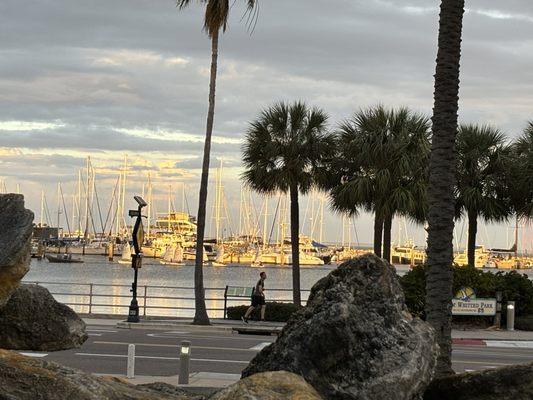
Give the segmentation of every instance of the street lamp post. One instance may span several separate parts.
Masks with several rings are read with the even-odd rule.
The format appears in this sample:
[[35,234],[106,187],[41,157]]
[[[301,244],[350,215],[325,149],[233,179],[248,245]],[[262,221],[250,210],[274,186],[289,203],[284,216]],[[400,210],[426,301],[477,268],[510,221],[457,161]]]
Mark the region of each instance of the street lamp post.
[[137,210],[129,210],[129,217],[136,217],[132,236],[133,240],[134,254],[132,254],[132,263],[131,265],[134,270],[134,280],[132,284],[132,300],[130,304],[128,317],[127,321],[135,323],[139,322],[139,308],[137,298],[137,289],[138,271],[142,265],[142,253],[141,249],[144,238],[144,232],[142,220],[142,208],[148,204],[139,196],[134,196],[135,201],[139,204]]

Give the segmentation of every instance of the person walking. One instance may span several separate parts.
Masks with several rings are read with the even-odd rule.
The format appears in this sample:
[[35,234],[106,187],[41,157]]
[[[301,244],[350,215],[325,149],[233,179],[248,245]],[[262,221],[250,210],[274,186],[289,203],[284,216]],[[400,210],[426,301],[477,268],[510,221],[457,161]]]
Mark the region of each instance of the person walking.
[[265,315],[266,305],[264,291],[265,290],[264,286],[264,282],[267,277],[266,273],[264,271],[260,273],[260,278],[257,283],[254,289],[251,300],[251,305],[246,312],[241,318],[243,322],[248,323],[249,318],[251,314],[255,309],[257,307],[261,307],[260,311],[261,319],[260,319],[263,323],[265,320]]

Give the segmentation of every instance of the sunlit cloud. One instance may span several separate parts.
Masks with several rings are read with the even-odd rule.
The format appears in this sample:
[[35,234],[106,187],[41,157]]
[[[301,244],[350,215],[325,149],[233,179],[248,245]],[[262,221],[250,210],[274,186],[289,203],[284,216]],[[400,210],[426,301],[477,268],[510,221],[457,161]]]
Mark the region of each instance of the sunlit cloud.
[[[205,141],[204,136],[185,133],[179,131],[175,131],[163,129],[130,128],[114,128],[115,131],[136,137],[154,139],[160,140],[177,141],[201,143]],[[241,139],[218,136],[213,136],[211,140],[215,143],[224,144],[241,144]]]
[[[47,130],[59,128],[66,126],[62,123],[56,122],[44,122],[22,121],[0,121],[0,131],[26,131],[43,130]],[[0,145],[1,143],[1,136],[0,138]]]
[[494,19],[503,20],[511,20],[522,21],[526,22],[533,23],[533,17],[526,14],[521,14],[504,12],[496,9],[467,9],[467,12],[472,12],[477,14]]

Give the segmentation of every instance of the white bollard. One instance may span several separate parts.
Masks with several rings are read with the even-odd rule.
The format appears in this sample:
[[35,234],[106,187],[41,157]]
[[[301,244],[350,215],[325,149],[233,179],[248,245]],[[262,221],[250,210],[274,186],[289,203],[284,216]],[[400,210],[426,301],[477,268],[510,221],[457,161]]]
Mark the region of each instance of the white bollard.
[[128,347],[127,371],[127,378],[129,379],[133,379],[134,377],[135,363],[135,345],[133,344],[129,344]]
[[178,380],[178,384],[189,384],[189,368],[191,352],[190,341],[182,341],[180,351],[180,366]]
[[515,302],[510,300],[507,304],[507,330],[510,331],[514,331],[515,313]]

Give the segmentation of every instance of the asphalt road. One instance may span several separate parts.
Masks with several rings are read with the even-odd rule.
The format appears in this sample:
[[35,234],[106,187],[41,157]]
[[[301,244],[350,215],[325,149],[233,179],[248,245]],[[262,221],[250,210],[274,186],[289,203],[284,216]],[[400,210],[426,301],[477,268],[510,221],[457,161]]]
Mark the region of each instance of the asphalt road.
[[[79,349],[48,353],[35,353],[31,355],[40,357],[92,373],[105,374],[125,374],[126,369],[128,344],[132,343],[136,344],[136,375],[166,376],[177,375],[179,366],[179,343],[183,340],[191,340],[191,372],[211,372],[237,374],[241,371],[260,349],[275,340],[275,336],[240,335],[229,332],[183,328],[169,331],[157,330],[119,329],[108,326],[89,325],[87,330],[90,336],[86,343]],[[506,365],[533,361],[533,349],[521,349],[458,345],[453,348],[453,368],[458,372],[500,367]]]

